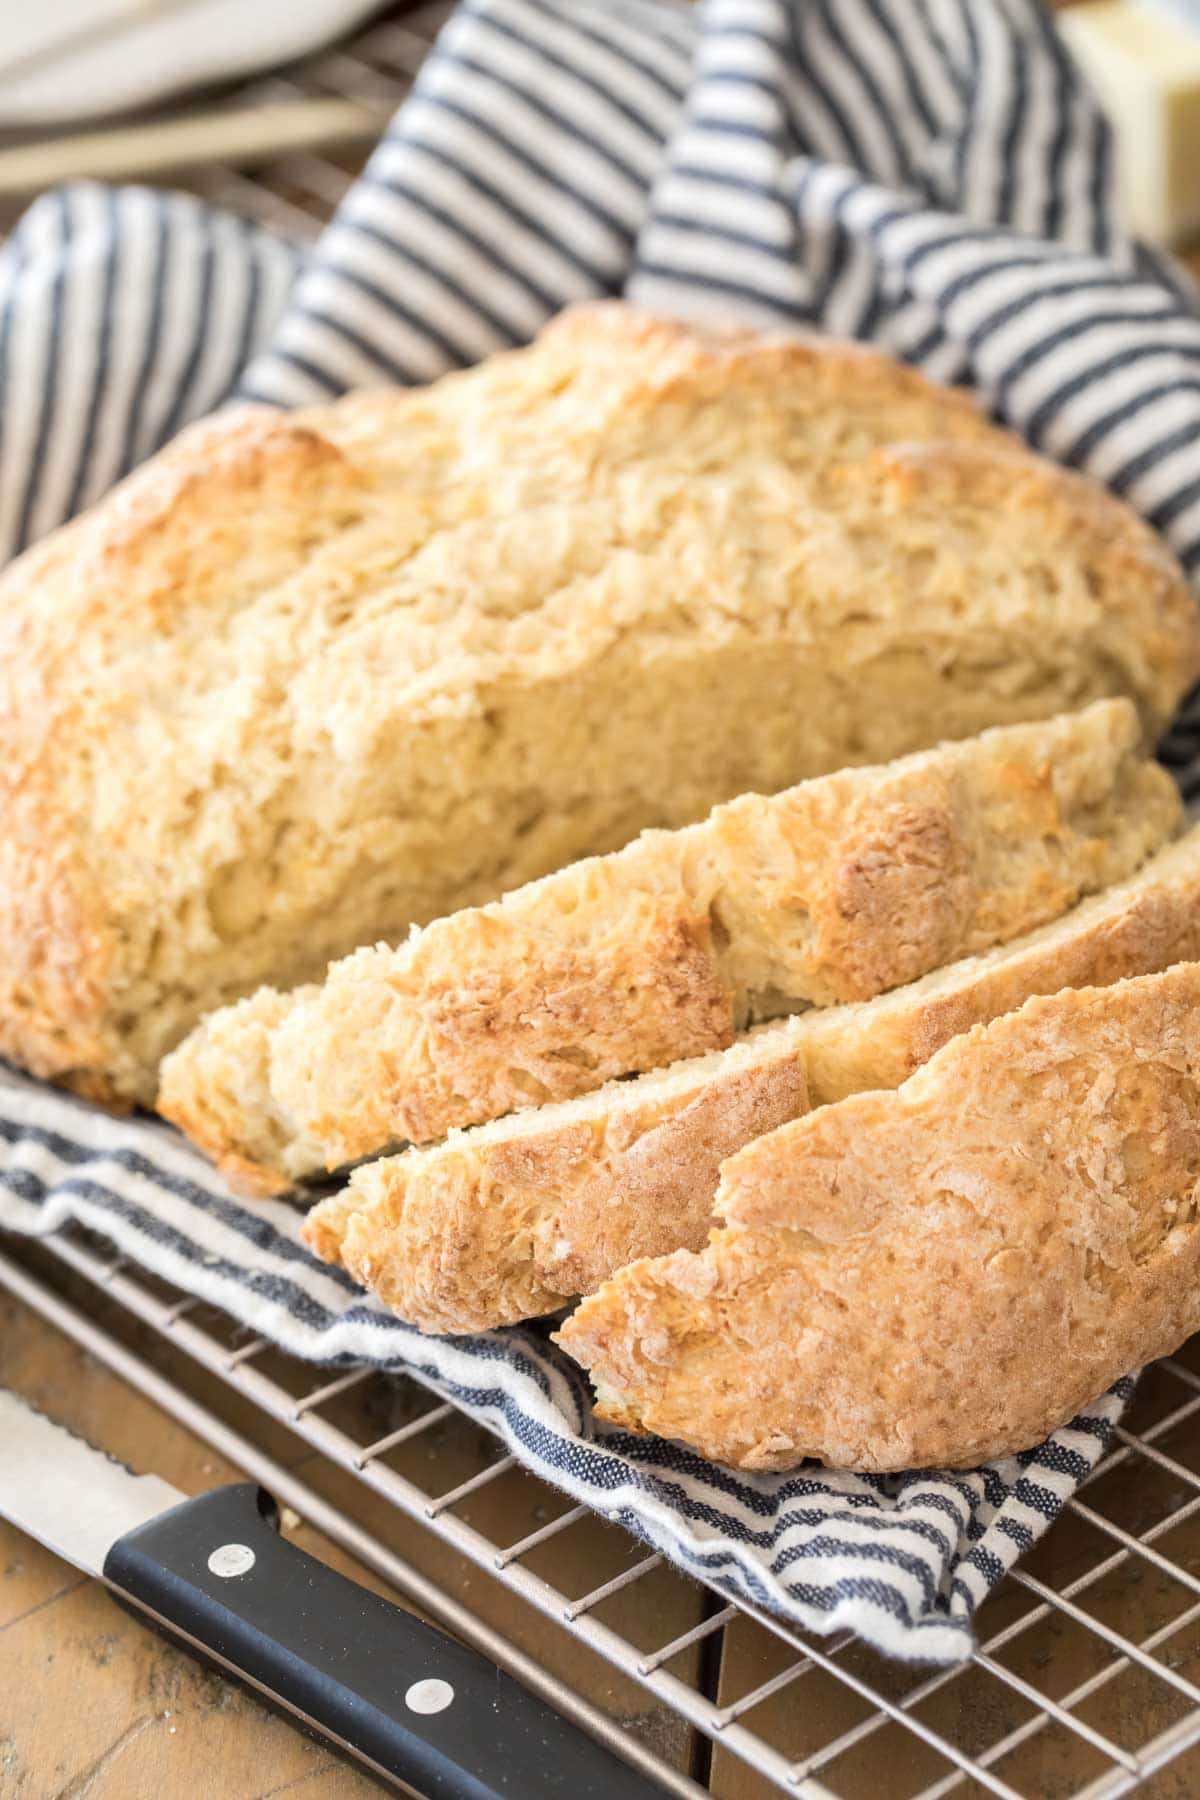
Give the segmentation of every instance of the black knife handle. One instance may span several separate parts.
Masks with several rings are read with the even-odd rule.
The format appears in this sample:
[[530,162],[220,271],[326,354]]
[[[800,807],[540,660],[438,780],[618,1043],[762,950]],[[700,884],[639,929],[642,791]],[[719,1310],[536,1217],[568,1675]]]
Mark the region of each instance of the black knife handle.
[[117,1540],[108,1553],[102,1574],[110,1586],[368,1764],[432,1800],[552,1800],[660,1800],[664,1791],[470,1648],[340,1575],[279,1536],[274,1502],[253,1483],[217,1489],[183,1503]]

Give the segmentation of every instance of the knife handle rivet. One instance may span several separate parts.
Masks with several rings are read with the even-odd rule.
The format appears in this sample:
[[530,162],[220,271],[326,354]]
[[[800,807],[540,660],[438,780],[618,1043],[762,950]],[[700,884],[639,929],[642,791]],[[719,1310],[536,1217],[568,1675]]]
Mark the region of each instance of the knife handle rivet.
[[254,1567],[256,1560],[255,1552],[247,1545],[229,1542],[214,1549],[208,1559],[207,1565],[210,1572],[221,1578],[231,1578],[243,1575]]
[[431,1678],[417,1681],[409,1687],[404,1696],[405,1705],[413,1712],[426,1715],[438,1713],[448,1707],[455,1699],[455,1691],[451,1684],[441,1679]]

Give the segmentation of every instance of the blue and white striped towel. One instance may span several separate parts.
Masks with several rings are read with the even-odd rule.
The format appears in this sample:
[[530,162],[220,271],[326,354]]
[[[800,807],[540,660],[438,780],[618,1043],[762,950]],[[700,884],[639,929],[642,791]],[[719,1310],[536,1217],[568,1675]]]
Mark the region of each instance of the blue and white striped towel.
[[[186,422],[237,392],[286,406],[382,379],[416,382],[528,338],[564,302],[615,292],[676,314],[803,325],[870,339],[940,377],[968,383],[1037,446],[1102,477],[1166,533],[1193,575],[1200,574],[1200,318],[1186,278],[1121,235],[1112,206],[1109,132],[1034,0],[715,0],[694,9],[668,0],[468,0],[447,27],[415,90],[311,256],[185,198],[81,185],[39,200],[0,255],[0,550],[9,555],[94,498]],[[818,1632],[849,1627],[893,1656],[953,1662],[970,1652],[976,1607],[1097,1462],[1132,1384],[1124,1381],[1038,1450],[968,1474],[743,1476],[674,1447],[593,1426],[585,1381],[535,1326],[449,1340],[424,1340],[303,1250],[291,1207],[237,1202],[204,1162],[163,1125],[116,1119],[16,1076],[0,1085],[0,1226],[34,1234],[77,1220],[111,1237],[122,1251],[303,1357],[410,1368],[498,1432],[520,1459],[734,1597],[748,1597]],[[1197,718],[1174,733],[1172,759],[1188,775],[1200,741]]]

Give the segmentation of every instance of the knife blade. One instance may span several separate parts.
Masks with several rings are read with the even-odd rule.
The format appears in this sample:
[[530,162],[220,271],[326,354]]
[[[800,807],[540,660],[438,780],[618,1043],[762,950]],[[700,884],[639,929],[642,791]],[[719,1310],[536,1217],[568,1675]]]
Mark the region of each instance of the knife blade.
[[277,1511],[269,1495],[252,1482],[227,1486],[190,1498],[154,1475],[136,1474],[0,1387],[0,1515],[109,1588],[115,1595],[183,1644],[238,1677],[402,1791],[436,1800],[655,1800],[663,1791],[478,1653],[332,1570],[279,1535]]

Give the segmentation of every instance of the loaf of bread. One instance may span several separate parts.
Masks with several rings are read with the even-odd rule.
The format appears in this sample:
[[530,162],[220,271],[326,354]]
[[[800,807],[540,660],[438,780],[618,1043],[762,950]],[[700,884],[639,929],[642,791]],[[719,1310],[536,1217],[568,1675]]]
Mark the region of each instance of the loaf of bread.
[[0,1054],[102,1099],[153,1099],[158,1061],[204,1013],[265,983],[289,987],[319,976],[330,959],[627,841],[643,827],[683,825],[740,791],[771,791],[847,763],[866,764],[990,725],[1047,716],[1107,693],[1131,696],[1150,742],[1197,671],[1200,624],[1179,568],[1151,531],[1097,486],[1033,457],[956,394],[862,347],[749,335],[709,336],[612,304],[565,315],[532,346],[419,390],[373,391],[293,414],[235,409],[190,429],[98,507],[35,547],[0,580]]
[[812,1011],[756,1028],[731,1048],[629,1080],[612,1081],[584,1098],[535,1108],[450,1136],[439,1145],[376,1160],[355,1171],[347,1187],[314,1206],[304,1226],[304,1238],[323,1259],[340,1265],[406,1319],[431,1333],[484,1329],[554,1310],[636,1259],[704,1247],[711,1225],[720,1164],[743,1146],[814,1107],[866,1089],[896,1087],[955,1035],[1064,987],[1098,986],[1200,957],[1200,826],[1150,860],[1135,876],[1005,947],[959,962],[871,1001]]
[[1062,991],[952,1040],[896,1092],[867,1092],[814,1112],[749,1145],[724,1165],[715,1211],[724,1222],[699,1256],[687,1251],[632,1264],[579,1306],[557,1338],[593,1375],[602,1418],[688,1443],[715,1460],[754,1470],[786,1469],[811,1456],[841,1468],[877,1471],[975,1464],[1034,1445],[1127,1371],[1176,1347],[1200,1325],[1200,963],[1103,987]]
[[546,1100],[571,1098],[616,1077],[731,1043],[737,1025],[765,1012],[867,997],[1026,931],[1136,868],[1176,827],[1180,803],[1166,772],[1139,755],[1136,713],[1121,699],[1054,720],[998,729],[878,768],[844,770],[772,796],[745,795],[679,832],[648,832],[622,851],[573,865],[490,904],[434,922],[398,949],[366,948],[332,967],[325,983],[286,1002],[271,990],[211,1016],[164,1062],[158,1106],[238,1179],[269,1188]]

